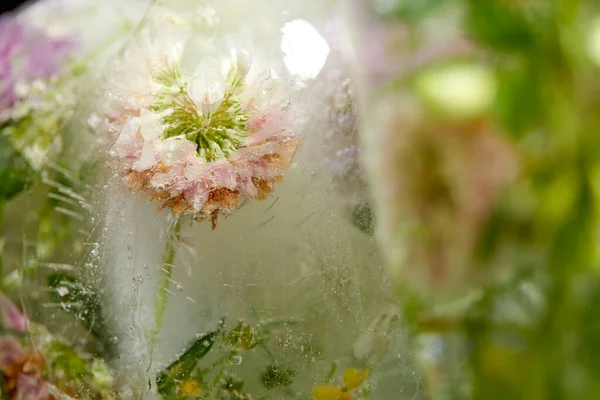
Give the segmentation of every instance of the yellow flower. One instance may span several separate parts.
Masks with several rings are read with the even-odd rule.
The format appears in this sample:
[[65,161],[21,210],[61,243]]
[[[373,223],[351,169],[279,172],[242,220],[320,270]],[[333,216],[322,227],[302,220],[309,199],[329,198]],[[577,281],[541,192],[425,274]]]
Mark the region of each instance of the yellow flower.
[[348,392],[343,392],[341,396],[340,395],[339,400],[352,400],[352,395]]
[[359,387],[365,382],[369,375],[369,371],[365,369],[349,368],[344,372],[344,384],[348,390],[352,390]]
[[331,385],[320,385],[313,388],[312,395],[315,400],[340,400],[342,394],[342,390],[338,387]]
[[200,387],[199,383],[195,380],[191,379],[187,380],[185,380],[181,382],[179,386],[180,392],[180,394],[185,395],[196,395],[200,394]]

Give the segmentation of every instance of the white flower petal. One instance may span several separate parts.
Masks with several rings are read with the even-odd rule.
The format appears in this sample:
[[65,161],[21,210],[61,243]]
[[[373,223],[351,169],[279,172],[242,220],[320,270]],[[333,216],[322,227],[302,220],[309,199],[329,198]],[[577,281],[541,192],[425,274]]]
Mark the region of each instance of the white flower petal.
[[141,172],[149,169],[153,167],[156,163],[156,157],[154,153],[153,146],[152,142],[146,142],[143,147],[140,158],[134,167],[134,170]]
[[145,141],[152,141],[158,139],[162,133],[163,127],[160,121],[160,117],[155,113],[145,108],[143,108],[140,113],[141,129],[141,134]]
[[198,107],[203,108],[213,106],[219,103],[223,98],[225,91],[225,80],[223,76],[212,60],[206,59],[200,63],[190,81],[188,88],[188,94],[194,101]]
[[119,145],[128,143],[134,139],[140,127],[140,118],[136,117],[130,117],[123,126],[119,135],[115,143]]
[[242,80],[245,79],[248,74],[251,67],[251,56],[247,51],[243,50],[237,50],[236,53],[236,57],[237,65],[236,63],[237,73],[237,77]]
[[190,181],[196,181],[203,177],[211,171],[214,167],[213,163],[204,162],[197,158],[197,162],[193,163],[194,164],[188,166],[185,170],[185,178]]
[[196,144],[188,140],[183,136],[177,136],[166,139],[160,146],[159,153],[160,160],[166,165],[169,166],[179,162],[183,162],[189,153],[196,150]]

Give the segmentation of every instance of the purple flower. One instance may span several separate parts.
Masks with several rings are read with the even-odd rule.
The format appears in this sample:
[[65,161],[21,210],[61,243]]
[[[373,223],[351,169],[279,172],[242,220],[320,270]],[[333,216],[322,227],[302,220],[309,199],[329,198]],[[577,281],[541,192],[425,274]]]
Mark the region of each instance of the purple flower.
[[29,320],[27,316],[26,312],[21,313],[15,305],[2,293],[0,293],[0,313],[4,327],[14,331],[24,333],[28,331],[29,325]]
[[8,119],[12,107],[19,98],[15,90],[15,85],[19,82],[31,82],[37,79],[46,79],[56,75],[67,59],[74,46],[73,40],[66,38],[54,38],[37,28],[26,25],[14,16],[0,16],[0,123]]

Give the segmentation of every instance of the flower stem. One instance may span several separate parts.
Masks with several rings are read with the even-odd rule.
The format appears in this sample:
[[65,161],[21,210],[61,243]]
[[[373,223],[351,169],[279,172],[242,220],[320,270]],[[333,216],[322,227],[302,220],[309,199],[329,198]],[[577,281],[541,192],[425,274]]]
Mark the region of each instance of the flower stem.
[[175,240],[181,229],[181,224],[179,219],[177,219],[171,231],[168,235],[163,256],[162,264],[160,269],[161,275],[159,282],[157,294],[159,296],[155,303],[155,308],[156,312],[155,317],[155,326],[151,336],[151,342],[155,343],[157,337],[163,322],[167,303],[167,290],[169,285],[175,254]]
[[4,210],[5,202],[0,200],[0,291],[4,291],[4,270],[3,266],[4,256],[4,231],[3,227],[4,219]]

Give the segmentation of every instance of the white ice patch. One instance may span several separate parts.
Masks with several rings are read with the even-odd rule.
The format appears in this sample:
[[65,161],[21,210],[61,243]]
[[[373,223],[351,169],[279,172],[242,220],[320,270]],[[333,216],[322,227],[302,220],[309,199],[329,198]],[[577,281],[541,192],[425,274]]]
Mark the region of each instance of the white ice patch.
[[302,81],[313,79],[317,76],[324,66],[330,51],[330,49],[326,41],[312,25],[306,21],[301,19],[297,19],[284,25],[282,32],[281,49],[285,55],[284,60],[285,65],[291,75]]

